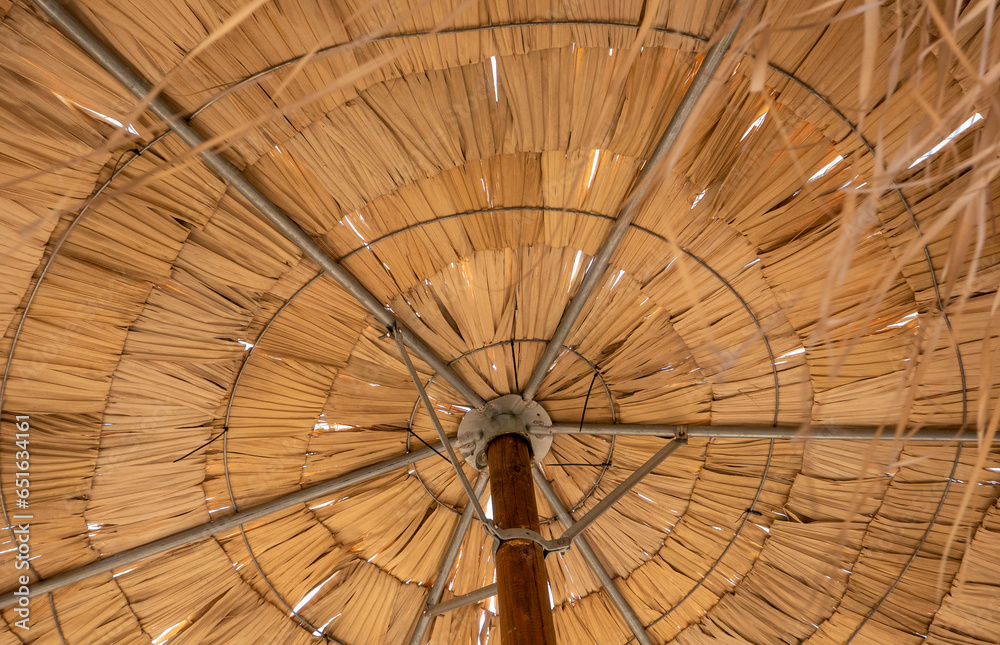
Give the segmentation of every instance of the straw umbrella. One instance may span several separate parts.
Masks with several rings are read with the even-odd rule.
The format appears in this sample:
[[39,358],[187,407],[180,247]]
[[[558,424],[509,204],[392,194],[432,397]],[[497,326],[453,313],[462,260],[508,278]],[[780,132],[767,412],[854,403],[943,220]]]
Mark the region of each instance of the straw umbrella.
[[667,643],[990,643],[1000,627],[995,380],[996,244],[995,13],[991,5],[750,3],[251,3],[3,2],[1,137],[3,383],[0,464],[4,514],[1,643]]

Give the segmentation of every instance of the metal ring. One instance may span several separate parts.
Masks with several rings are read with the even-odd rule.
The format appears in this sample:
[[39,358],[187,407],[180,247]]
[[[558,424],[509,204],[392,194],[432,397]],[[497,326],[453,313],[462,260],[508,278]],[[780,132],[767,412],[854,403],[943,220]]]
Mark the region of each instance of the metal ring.
[[[597,376],[601,382],[609,402],[613,421],[617,421],[617,414],[615,408],[616,402],[605,379],[596,366],[574,349],[564,345],[564,350],[574,355],[586,364]],[[572,513],[579,509],[596,491],[607,472],[611,462],[617,437],[612,436],[608,454],[602,465],[602,470],[591,488],[584,496],[570,511]],[[517,343],[548,343],[543,339],[512,339],[490,344],[471,350],[448,362],[449,366],[465,357],[488,349],[505,345],[512,342]],[[418,465],[414,462],[411,466],[414,475],[427,494],[440,506],[460,515],[462,511],[443,501],[433,492],[429,488],[420,476]],[[408,423],[408,428],[412,429],[414,417],[419,409],[419,398],[414,403]],[[540,524],[546,524],[557,520],[556,516],[540,517]],[[407,453],[411,452],[411,435],[407,431],[406,444]],[[437,375],[433,374],[424,387],[434,383]]]
[[[768,457],[755,495],[739,527],[730,542],[704,575],[696,583],[681,599],[648,625],[644,626],[648,629],[664,619],[679,607],[701,587],[715,570],[734,545],[736,541],[740,536],[750,517],[766,483],[773,456],[774,439],[770,439]],[[632,642],[635,638],[627,640],[625,645]]]
[[[321,270],[295,291],[289,298],[272,316],[261,330],[252,346],[248,347],[231,387],[224,418],[223,443],[222,454],[226,487],[233,510],[238,511],[238,504],[233,491],[228,466],[228,429],[234,398],[244,371],[248,364],[256,348],[278,318],[293,301],[326,273]],[[257,559],[242,524],[239,528],[245,546],[255,567],[267,586],[283,606],[289,611],[289,615],[300,627],[334,645],[343,645],[315,626],[291,606],[284,597],[273,585]],[[335,536],[330,532],[331,538],[335,540]],[[320,525],[326,526],[317,520]]]
[[[678,245],[665,237],[647,228],[631,223],[629,228],[645,234],[664,243],[675,247],[710,273],[739,300],[740,304],[750,317],[759,334],[768,354],[775,388],[775,400],[772,424],[777,425],[780,403],[780,383],[773,350],[761,323],[746,300],[730,282],[700,257],[686,248]],[[371,251],[374,255],[374,246],[383,241],[419,228],[473,215],[509,212],[532,211],[577,215],[612,221],[616,218],[598,212],[540,206],[520,206],[466,211],[419,222],[385,234],[348,252],[341,260],[342,262],[363,251]],[[384,266],[384,262],[378,261],[379,266]]]
[[[108,179],[101,184],[87,200],[53,247],[30,291],[13,336],[0,386],[0,411],[2,411],[7,382],[15,350],[18,345],[21,333],[31,307],[44,279],[69,236],[74,231],[94,202],[108,187],[116,177],[154,145],[167,135],[164,133],[155,138],[140,149],[134,151],[135,155],[122,164],[120,168],[116,165]],[[16,543],[13,532],[13,527],[8,514],[2,488],[0,486],[0,511],[10,534],[12,542]],[[53,593],[48,594],[54,624],[63,645],[67,645],[56,610]],[[28,569],[40,581],[44,579],[35,569],[29,560]],[[115,584],[124,595],[120,586],[115,579]]]

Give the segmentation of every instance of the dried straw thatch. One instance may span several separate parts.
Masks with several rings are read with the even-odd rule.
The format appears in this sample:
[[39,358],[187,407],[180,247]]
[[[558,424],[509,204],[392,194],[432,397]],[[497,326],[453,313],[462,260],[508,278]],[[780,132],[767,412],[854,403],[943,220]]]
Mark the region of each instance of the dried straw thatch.
[[[569,336],[536,397],[559,422],[884,426],[891,442],[692,439],[587,531],[587,538],[656,644],[1000,643],[1000,452],[992,441],[1000,416],[997,347],[1000,266],[997,91],[1000,20],[993,2],[708,2],[271,0],[262,2],[81,0],[72,10],[179,107],[188,121],[485,399],[522,390],[710,44],[742,19],[735,42]],[[6,362],[0,398],[0,478],[5,512],[14,513],[15,415],[31,416],[31,584],[421,447],[436,436],[393,341],[367,310],[278,232],[28,0],[0,0],[0,358]],[[32,599],[30,632],[17,627],[14,607],[1,610],[0,643],[406,643],[467,499],[450,465],[434,457]],[[662,445],[662,439],[559,435],[543,467],[558,495],[579,517]],[[624,644],[633,634],[578,551],[547,558],[559,642]],[[426,638],[435,645],[500,642],[492,600],[435,618]],[[493,583],[492,541],[474,521],[445,587],[445,600]],[[447,432],[453,433],[467,406],[455,389],[416,360]],[[979,444],[916,444],[903,435],[919,425],[963,426],[979,431]],[[0,591],[16,589],[14,532],[0,533]]]

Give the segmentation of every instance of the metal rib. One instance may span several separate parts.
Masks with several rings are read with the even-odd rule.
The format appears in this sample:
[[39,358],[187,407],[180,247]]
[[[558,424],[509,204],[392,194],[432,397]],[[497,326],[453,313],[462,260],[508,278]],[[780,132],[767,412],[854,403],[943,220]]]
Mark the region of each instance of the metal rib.
[[480,602],[496,595],[497,593],[497,584],[494,583],[469,593],[455,597],[447,601],[440,603],[428,608],[428,613],[433,617],[440,615],[449,611]]
[[[353,297],[378,319],[386,328],[397,330],[411,349],[455,388],[468,402],[478,408],[486,402],[416,336],[404,330],[394,314],[321,247],[284,212],[261,192],[230,162],[210,149],[204,149],[199,154],[205,163],[242,195],[277,229],[328,273]],[[58,25],[60,29],[139,99],[145,98],[151,90],[150,84],[127,65],[121,56],[106,46],[56,0],[35,0],[36,5]],[[182,118],[164,94],[149,100],[149,110],[165,122],[186,143],[197,150],[207,142]]]
[[469,503],[475,510],[477,516],[487,531],[492,533],[492,524],[486,516],[484,511],[479,502],[478,496],[474,491],[462,467],[462,463],[448,439],[437,415],[433,405],[411,360],[400,335],[395,334],[396,343],[405,365],[439,437],[447,452],[448,457],[469,499]]
[[[770,439],[881,440],[890,441],[898,439],[894,433],[879,433],[879,427],[834,426],[782,427],[760,426],[695,426],[640,424],[578,424],[556,423],[550,428],[554,434],[587,435],[675,437],[682,430],[687,432],[688,437],[747,439]],[[918,428],[904,435],[903,441],[973,443],[978,441],[977,431],[953,426],[933,426]],[[1000,443],[999,435],[993,443]]]
[[[755,494],[750,505],[744,514],[740,525],[729,543],[704,575],[698,579],[694,586],[690,588],[684,596],[656,619],[646,627],[652,627],[663,620],[691,597],[700,588],[706,583],[711,575],[717,568],[738,540],[747,524],[757,504],[766,484],[774,453],[774,439],[769,442],[768,456]],[[629,645],[633,641],[629,640],[625,645]]]
[[578,291],[571,301],[523,392],[525,400],[532,399],[587,301],[602,276],[613,254],[636,215],[646,194],[651,187],[654,174],[672,148],[728,49],[739,27],[739,22],[731,31],[709,49],[690,86],[677,108],[652,155],[643,168],[631,197],[624,203],[607,238],[588,269]]
[[[582,534],[577,534],[573,539],[573,543],[599,580],[606,591],[641,645],[653,645],[641,622],[627,601],[618,589],[586,539]],[[572,517],[563,504],[547,480],[538,468],[533,468],[533,475],[537,486],[568,532],[572,530],[574,523]]]
[[679,439],[674,438],[666,444],[592,508],[580,519],[567,528],[561,538],[572,539],[579,535],[591,524],[595,521],[645,477],[653,471],[658,465],[683,444]]
[[[292,507],[408,466],[411,462],[438,455],[433,450],[441,445],[436,443],[433,447],[400,455],[379,463],[359,469],[324,482],[289,494],[218,520],[208,522],[137,547],[123,551],[75,570],[32,584],[30,597],[41,595],[99,574],[108,572],[183,545],[197,541],[288,508]],[[0,596],[0,609],[10,606],[18,601],[12,592]]]
[[[461,545],[467,533],[472,521],[474,508],[472,504],[468,504],[462,513],[445,554],[440,568],[429,593],[425,607],[418,619],[408,645],[420,645],[432,620],[437,614],[431,612],[440,602],[448,576],[458,557]],[[482,494],[485,489],[488,479],[487,474],[481,474],[474,485],[474,491],[477,496]]]

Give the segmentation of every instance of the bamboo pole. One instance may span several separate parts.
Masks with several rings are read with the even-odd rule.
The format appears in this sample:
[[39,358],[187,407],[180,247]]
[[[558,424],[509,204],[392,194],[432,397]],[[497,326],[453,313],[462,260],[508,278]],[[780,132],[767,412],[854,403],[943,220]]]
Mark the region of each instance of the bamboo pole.
[[[556,645],[554,625],[549,599],[547,574],[541,545],[526,539],[511,539],[500,543],[495,556],[497,576],[499,614],[501,637],[506,645]],[[538,532],[540,528],[531,473],[531,455],[528,440],[517,434],[505,434],[494,439],[487,448],[495,522],[502,529],[520,528]]]

